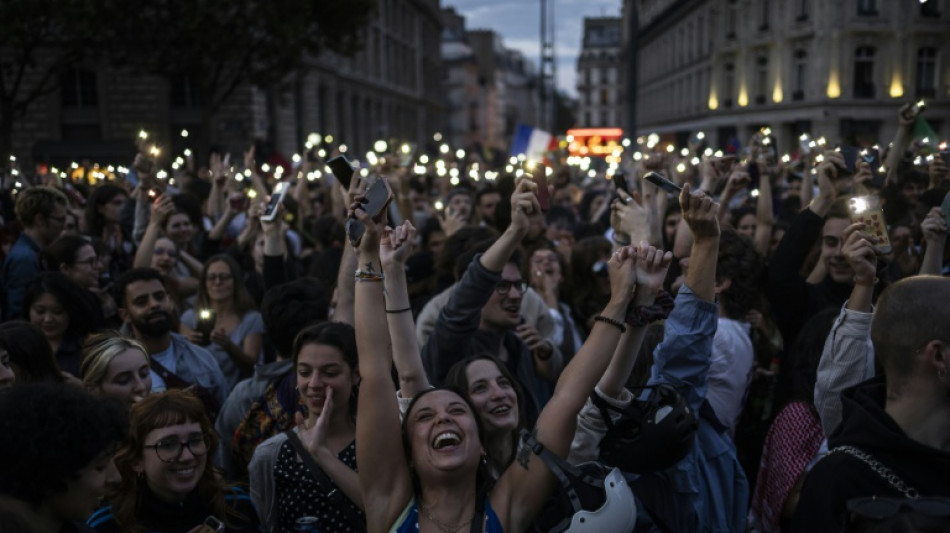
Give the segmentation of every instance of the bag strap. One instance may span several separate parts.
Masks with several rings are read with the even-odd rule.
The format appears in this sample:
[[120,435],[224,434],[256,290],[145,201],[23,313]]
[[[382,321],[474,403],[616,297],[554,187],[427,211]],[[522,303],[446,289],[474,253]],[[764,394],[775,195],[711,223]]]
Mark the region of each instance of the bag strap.
[[158,362],[156,358],[150,356],[149,360],[151,369],[157,373],[165,382],[168,388],[181,389],[185,389],[191,385],[179,376],[168,369],[165,366]]
[[894,472],[871,455],[853,446],[843,445],[835,448],[829,451],[829,455],[836,453],[843,453],[851,456],[866,464],[875,473],[888,483],[906,498],[911,499],[917,499],[920,497],[919,493],[915,488],[911,487],[901,478]]
[[[293,429],[285,431],[289,442],[311,474],[320,481],[335,486],[335,484],[317,464],[310,453],[305,447]],[[339,489],[335,489],[327,495],[332,496]]]

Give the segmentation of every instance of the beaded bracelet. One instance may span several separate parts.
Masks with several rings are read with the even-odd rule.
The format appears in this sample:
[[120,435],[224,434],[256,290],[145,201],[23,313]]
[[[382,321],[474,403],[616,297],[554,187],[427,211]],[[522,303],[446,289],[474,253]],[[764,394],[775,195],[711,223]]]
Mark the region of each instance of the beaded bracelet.
[[622,323],[618,321],[601,315],[597,315],[594,319],[596,321],[603,322],[610,325],[615,327],[620,330],[621,334],[626,333],[626,327]]

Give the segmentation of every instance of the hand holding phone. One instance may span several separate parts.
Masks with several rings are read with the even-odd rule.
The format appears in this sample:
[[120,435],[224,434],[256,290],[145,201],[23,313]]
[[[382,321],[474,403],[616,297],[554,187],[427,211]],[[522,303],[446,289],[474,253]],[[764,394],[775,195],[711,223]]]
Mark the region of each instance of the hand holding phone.
[[892,249],[879,196],[861,196],[850,199],[848,205],[850,217],[853,223],[861,223],[865,225],[866,231],[870,236],[874,237],[878,240],[874,246],[875,251],[882,254],[890,253]]
[[[362,200],[362,208],[370,218],[375,219],[379,217],[386,209],[392,199],[392,195],[389,191],[383,178],[377,178],[366,192]],[[352,245],[357,247],[365,231],[365,226],[354,215],[347,219],[346,228],[347,234]]]
[[202,336],[202,345],[206,345],[210,343],[210,337],[216,323],[216,313],[213,309],[207,308],[209,309],[202,309],[197,311],[196,325],[195,330],[199,332]]
[[546,176],[546,168],[541,164],[537,164],[530,175],[537,186],[535,193],[540,208],[542,212],[547,212],[550,206],[550,193]]
[[341,155],[328,160],[327,164],[330,168],[335,178],[338,180],[345,190],[349,190],[352,177],[355,172],[355,170],[345,156]]
[[261,215],[261,221],[266,222],[272,222],[275,218],[278,211],[278,206],[283,202],[289,188],[289,182],[280,182],[274,190],[267,205]]

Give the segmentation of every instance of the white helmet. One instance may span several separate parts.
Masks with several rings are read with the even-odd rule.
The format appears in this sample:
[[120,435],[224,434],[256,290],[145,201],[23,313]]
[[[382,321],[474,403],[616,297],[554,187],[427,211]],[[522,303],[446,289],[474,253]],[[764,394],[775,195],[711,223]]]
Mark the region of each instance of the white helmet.
[[633,531],[637,517],[637,507],[633,493],[622,473],[618,468],[613,468],[603,480],[606,499],[600,507],[593,511],[585,510],[577,511],[573,516],[569,527],[566,531],[573,533],[598,533],[629,532]]

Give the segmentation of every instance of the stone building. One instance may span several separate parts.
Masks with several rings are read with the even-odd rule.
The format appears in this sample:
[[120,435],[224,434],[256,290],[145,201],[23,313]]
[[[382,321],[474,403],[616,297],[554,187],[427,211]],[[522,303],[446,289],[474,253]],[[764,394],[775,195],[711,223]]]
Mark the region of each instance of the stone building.
[[[345,143],[357,154],[370,149],[375,139],[393,137],[421,143],[442,125],[442,104],[439,0],[380,0],[371,21],[364,30],[364,48],[351,58],[328,53],[309,59],[307,69],[266,91],[250,85],[239,86],[210,122],[209,141],[239,155],[249,141],[264,140],[285,157],[299,151],[309,132],[334,135],[334,144]],[[34,104],[26,117],[14,126],[14,151],[22,157],[59,164],[68,161],[86,159],[103,162],[127,163],[132,140],[141,128],[151,132],[158,143],[174,154],[193,143],[202,125],[203,102],[188,80],[136,75],[108,67],[90,65],[73,68],[64,75],[60,89]],[[189,139],[181,136],[182,130],[189,131]]]
[[900,104],[923,98],[929,103],[925,117],[944,139],[950,136],[950,24],[950,3],[945,0],[910,1],[852,0],[829,2],[818,0],[624,0],[625,17],[637,8],[637,30],[626,44],[637,52],[637,130],[640,134],[655,131],[684,144],[690,133],[703,129],[714,144],[722,144],[734,135],[743,141],[757,128],[770,125],[785,150],[792,150],[801,132],[864,145],[878,139],[890,140],[896,128],[896,111]]
[[623,94],[623,81],[621,65],[622,38],[621,33],[621,18],[612,17],[584,18],[584,25],[582,49],[577,62],[577,84],[578,100],[577,119],[581,127],[616,127],[622,124]]

